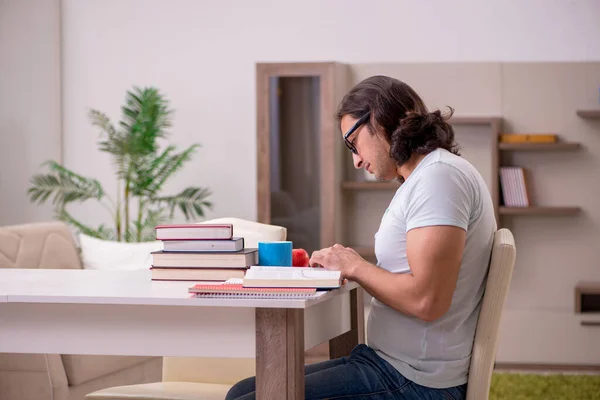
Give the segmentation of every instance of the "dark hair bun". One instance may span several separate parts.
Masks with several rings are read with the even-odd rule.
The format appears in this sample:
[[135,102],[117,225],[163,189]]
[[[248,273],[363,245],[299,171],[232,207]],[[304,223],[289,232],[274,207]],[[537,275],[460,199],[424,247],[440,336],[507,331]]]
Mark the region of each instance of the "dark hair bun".
[[[391,142],[390,155],[400,166],[408,161],[413,153],[425,155],[438,148],[443,148],[458,154],[454,137],[454,132],[452,126],[446,122],[449,117],[444,117],[439,110],[433,112],[425,113],[407,112],[405,116],[401,119],[399,124],[395,131],[391,133]],[[452,114],[454,109],[451,109],[450,117]]]

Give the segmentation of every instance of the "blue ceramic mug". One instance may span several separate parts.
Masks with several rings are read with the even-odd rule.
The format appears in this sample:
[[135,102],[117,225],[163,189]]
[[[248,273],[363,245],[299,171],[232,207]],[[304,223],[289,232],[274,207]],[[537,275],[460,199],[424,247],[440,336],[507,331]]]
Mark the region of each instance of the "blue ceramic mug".
[[258,257],[259,259],[258,264],[261,266],[292,266],[292,253],[293,245],[291,241],[272,241],[268,242],[258,242]]

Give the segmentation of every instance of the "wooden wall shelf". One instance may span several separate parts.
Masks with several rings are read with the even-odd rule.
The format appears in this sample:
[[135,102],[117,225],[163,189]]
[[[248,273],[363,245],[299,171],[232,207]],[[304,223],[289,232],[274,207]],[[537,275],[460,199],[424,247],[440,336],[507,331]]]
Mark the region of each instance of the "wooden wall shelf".
[[579,117],[591,119],[600,119],[600,109],[592,109],[590,110],[577,110],[576,112]]
[[561,142],[557,143],[498,143],[499,150],[508,151],[565,151],[576,150],[581,147],[581,143],[569,142]]
[[380,182],[376,181],[372,182],[368,181],[345,181],[341,184],[343,189],[352,190],[397,190],[401,185],[397,182]]
[[549,216],[556,215],[572,215],[581,211],[580,207],[564,207],[542,206],[520,207],[508,207],[500,206],[499,211],[500,215],[545,215]]
[[463,124],[484,125],[499,124],[501,121],[501,117],[491,116],[453,116],[449,121],[450,124]]

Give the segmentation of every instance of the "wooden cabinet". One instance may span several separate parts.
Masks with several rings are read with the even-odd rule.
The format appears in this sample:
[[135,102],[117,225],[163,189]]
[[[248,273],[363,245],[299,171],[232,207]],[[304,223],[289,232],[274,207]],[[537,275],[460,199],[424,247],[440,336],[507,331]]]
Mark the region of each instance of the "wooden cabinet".
[[294,247],[304,248],[309,252],[340,242],[340,221],[344,217],[340,206],[341,183],[340,168],[342,146],[341,133],[334,118],[336,107],[349,86],[347,66],[337,63],[325,62],[321,63],[260,63],[256,65],[257,99],[257,193],[258,221],[285,226],[288,230],[288,239],[294,241]]

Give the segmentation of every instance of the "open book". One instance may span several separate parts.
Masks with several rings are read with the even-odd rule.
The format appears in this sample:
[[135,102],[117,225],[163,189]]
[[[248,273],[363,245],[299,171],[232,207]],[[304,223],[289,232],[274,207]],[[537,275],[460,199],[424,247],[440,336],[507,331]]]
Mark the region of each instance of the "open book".
[[329,271],[321,268],[279,267],[268,267],[252,266],[246,273],[244,278],[233,278],[223,282],[215,283],[198,283],[188,289],[189,293],[193,293],[195,297],[212,298],[224,297],[283,298],[296,298],[300,297],[311,298],[325,293],[325,291],[316,292],[320,289],[333,289],[341,287],[341,273],[337,271]]
[[329,289],[339,288],[342,283],[340,271],[332,271],[321,268],[301,267],[282,267],[260,266],[252,266],[247,270],[243,280],[243,286],[246,287],[264,288],[268,287],[275,288],[287,287],[288,288],[306,288]]

